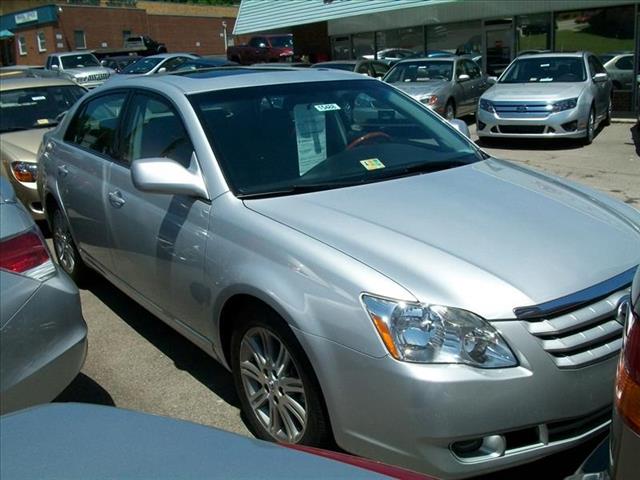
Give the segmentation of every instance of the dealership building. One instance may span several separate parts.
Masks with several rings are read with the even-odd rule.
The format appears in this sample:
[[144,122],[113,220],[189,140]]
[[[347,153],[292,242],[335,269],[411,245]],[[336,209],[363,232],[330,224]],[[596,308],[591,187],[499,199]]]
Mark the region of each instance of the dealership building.
[[225,55],[227,43],[230,39],[238,8],[234,6],[218,6],[143,0],[0,0],[0,65],[43,65],[48,55],[57,52],[73,50],[89,50],[105,54],[122,50],[125,37],[144,35],[164,44],[169,52],[188,52],[204,55]]
[[589,50],[605,60],[621,54],[627,54],[610,67],[615,70],[614,110],[619,114],[628,114],[636,111],[638,91],[636,54],[640,42],[638,1],[610,0],[410,0],[292,0],[284,1],[242,0],[234,31],[235,35],[288,31],[293,33],[295,53],[317,59],[354,59],[366,55],[378,56],[386,49],[405,49],[417,52],[440,50],[473,56],[487,73],[498,74],[521,52],[528,50],[551,50],[561,52]]

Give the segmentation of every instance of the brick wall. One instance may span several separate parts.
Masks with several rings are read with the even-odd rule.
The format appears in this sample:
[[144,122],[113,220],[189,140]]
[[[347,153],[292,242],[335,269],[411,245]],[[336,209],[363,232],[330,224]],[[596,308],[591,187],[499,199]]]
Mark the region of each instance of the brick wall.
[[169,52],[189,52],[204,55],[222,55],[226,53],[224,47],[224,39],[220,35],[223,31],[221,22],[226,20],[228,37],[230,38],[236,18],[190,17],[184,16],[148,15],[149,35],[154,39],[165,43]]
[[[54,25],[45,25],[26,29],[16,30],[14,40],[15,55],[16,63],[20,65],[30,65],[35,66],[44,65],[48,54],[55,51],[55,30]],[[45,35],[45,45],[46,51],[40,52],[38,46],[37,33],[42,31]],[[23,55],[20,54],[18,40],[20,36],[25,37],[27,54]]]
[[127,30],[134,34],[145,34],[149,31],[148,18],[144,10],[127,8],[109,8],[78,6],[64,5],[59,15],[59,20],[58,24],[63,37],[64,48],[58,50],[74,50],[76,46],[74,40],[74,31],[78,30],[85,31],[86,49],[95,49],[102,48],[105,42],[108,48],[123,48],[123,31]]

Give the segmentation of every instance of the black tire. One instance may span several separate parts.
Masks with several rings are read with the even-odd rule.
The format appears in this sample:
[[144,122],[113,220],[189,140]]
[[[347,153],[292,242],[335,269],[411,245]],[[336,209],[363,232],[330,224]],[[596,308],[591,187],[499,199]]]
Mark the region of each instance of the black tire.
[[[230,353],[230,357],[235,386],[248,427],[256,437],[262,440],[301,444],[324,448],[332,446],[333,439],[324,399],[318,382],[309,360],[292,332],[281,317],[267,307],[256,305],[249,305],[240,312],[237,326],[232,335]],[[275,363],[265,362],[262,368],[257,367],[262,379],[252,378],[256,371],[254,367],[258,364],[257,357],[246,353],[254,351],[250,345],[258,345],[257,339],[264,338],[259,334],[264,333],[278,340],[290,355],[289,367],[282,369],[283,373],[275,376],[276,368]],[[266,413],[259,409],[266,406],[270,422],[272,408],[277,409],[278,425],[287,423],[280,411],[284,411],[291,418],[291,413],[286,408],[295,394],[298,405],[303,406],[305,414],[305,424],[297,423],[303,426],[298,433],[300,437],[288,436],[289,429],[282,428],[284,438],[270,432],[266,423]],[[296,381],[301,381],[302,393],[292,393],[285,404],[283,391],[281,385],[293,384],[289,381],[297,375]],[[250,403],[248,389],[253,389],[254,398],[260,399],[268,395],[255,410]],[[273,357],[275,343],[271,343],[271,347],[264,350],[272,350]],[[241,361],[245,371],[253,374],[241,373]],[[277,399],[271,400],[280,394],[280,404]],[[247,369],[248,363],[255,366]],[[264,340],[261,344],[264,348]]]
[[613,98],[610,98],[605,119],[603,121],[603,126],[607,126],[611,125],[612,111]]
[[587,124],[585,134],[582,140],[582,145],[588,145],[592,143],[595,136],[595,127],[596,129],[595,120],[595,110],[593,105],[590,110],[589,116],[587,120]]
[[51,217],[52,221],[52,235],[55,255],[57,261],[60,266],[74,281],[77,285],[81,285],[87,281],[89,276],[89,270],[82,260],[71,234],[67,220],[60,208],[56,207],[53,212]]
[[451,120],[456,118],[456,109],[453,100],[448,100],[445,106],[445,108],[443,114],[444,118],[448,120]]

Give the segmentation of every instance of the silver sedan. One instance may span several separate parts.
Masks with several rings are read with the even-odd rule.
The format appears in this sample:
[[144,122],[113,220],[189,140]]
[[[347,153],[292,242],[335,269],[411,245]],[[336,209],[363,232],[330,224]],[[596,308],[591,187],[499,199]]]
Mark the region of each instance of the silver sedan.
[[239,67],[143,78],[102,88],[84,98],[44,140],[40,190],[47,215],[66,243],[55,248],[62,264],[76,279],[86,267],[97,271],[232,371],[241,407],[254,434],[263,439],[314,445],[338,444],[347,451],[449,479],[507,468],[573,446],[608,428],[614,372],[623,327],[613,319],[618,301],[626,296],[634,267],[640,263],[640,212],[595,191],[489,157],[441,117],[382,81],[351,73],[332,70]]
[[489,137],[564,138],[580,139],[587,144],[592,142],[599,124],[609,125],[611,119],[612,101],[612,86],[609,76],[598,58],[593,54],[582,52],[569,54],[549,53],[521,56],[512,62],[493,87],[483,94],[479,101],[477,117],[477,133],[480,139]]
[[37,404],[51,401],[75,378],[84,363],[87,347],[87,328],[81,312],[78,289],[65,273],[55,266],[38,228],[25,208],[18,202],[8,181],[0,176],[0,286],[0,293],[2,304],[0,310],[0,414]]
[[396,64],[385,76],[383,80],[398,88],[449,120],[466,115],[475,113],[476,108],[479,97],[490,85],[477,64],[469,58],[459,57],[420,59],[405,60]]

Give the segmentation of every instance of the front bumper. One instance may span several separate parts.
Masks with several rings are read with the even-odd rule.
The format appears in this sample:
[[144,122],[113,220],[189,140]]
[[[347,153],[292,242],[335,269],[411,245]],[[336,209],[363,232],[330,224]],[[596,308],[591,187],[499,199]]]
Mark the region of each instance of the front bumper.
[[[479,369],[461,365],[425,365],[400,362],[389,357],[373,358],[333,342],[295,331],[316,370],[326,401],[337,443],[347,451],[444,478],[463,478],[519,465],[576,445],[606,429],[610,422],[611,395],[616,364],[616,357],[579,369],[561,370],[517,320],[494,323],[517,353],[521,366],[504,369]],[[491,443],[501,436],[506,445],[503,454],[492,451]],[[460,446],[471,446],[488,437],[488,442],[470,453],[460,453]]]
[[481,137],[506,138],[583,138],[586,132],[586,128],[589,111],[583,111],[579,106],[573,109],[550,114],[546,116],[533,116],[529,118],[503,116],[478,108],[476,115],[477,136]]
[[85,360],[87,351],[87,326],[82,315],[78,290],[74,283],[65,273],[58,269],[57,275],[43,283],[37,290],[3,327],[0,333],[0,412],[4,413],[33,405],[51,401],[69,385],[79,372]]

